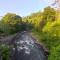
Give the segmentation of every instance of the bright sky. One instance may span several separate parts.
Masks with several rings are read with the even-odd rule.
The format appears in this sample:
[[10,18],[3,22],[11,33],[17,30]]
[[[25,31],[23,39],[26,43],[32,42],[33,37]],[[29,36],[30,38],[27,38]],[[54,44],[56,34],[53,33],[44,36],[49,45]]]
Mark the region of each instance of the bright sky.
[[29,15],[31,13],[41,10],[45,7],[49,5],[47,1],[45,0],[0,0],[0,16],[2,16],[7,13],[9,12],[19,14],[17,15],[24,16]]

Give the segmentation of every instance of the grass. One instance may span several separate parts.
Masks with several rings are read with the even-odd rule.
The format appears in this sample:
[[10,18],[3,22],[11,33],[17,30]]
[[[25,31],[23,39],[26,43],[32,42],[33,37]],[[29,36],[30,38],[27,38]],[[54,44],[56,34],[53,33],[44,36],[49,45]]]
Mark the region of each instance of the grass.
[[47,47],[49,49],[49,53],[50,53],[48,57],[48,60],[60,60],[60,37],[56,36],[52,36],[54,35],[48,33],[38,32],[34,30],[32,30],[32,33],[35,37],[36,35],[36,37],[40,43],[43,43],[45,47]]

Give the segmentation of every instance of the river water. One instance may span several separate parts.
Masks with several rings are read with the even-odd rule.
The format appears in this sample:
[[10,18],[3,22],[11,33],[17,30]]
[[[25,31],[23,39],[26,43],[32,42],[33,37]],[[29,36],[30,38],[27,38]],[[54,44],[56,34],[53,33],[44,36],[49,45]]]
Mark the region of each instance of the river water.
[[32,36],[27,32],[21,32],[23,33],[19,34],[15,40],[15,44],[13,50],[15,51],[14,55],[14,59],[12,60],[47,60],[46,56],[45,56],[43,48],[40,46],[39,47],[37,43],[36,45],[36,40],[32,38],[34,37],[30,37]]

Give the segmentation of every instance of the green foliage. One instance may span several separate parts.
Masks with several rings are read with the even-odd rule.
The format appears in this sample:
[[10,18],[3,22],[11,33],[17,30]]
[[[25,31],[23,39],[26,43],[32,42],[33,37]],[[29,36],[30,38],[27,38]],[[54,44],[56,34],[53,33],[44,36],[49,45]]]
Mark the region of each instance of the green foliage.
[[0,52],[2,60],[10,60],[10,54],[11,52],[9,46],[5,45],[0,45]]
[[[36,30],[38,26],[39,27],[39,22],[41,21],[42,17],[42,12],[36,12],[38,13],[33,13],[29,16],[23,18],[23,21],[26,22],[28,21],[28,23],[34,25],[34,27]],[[39,30],[39,28],[37,29]]]
[[[44,45],[45,43],[45,45],[49,50],[50,56],[49,54],[48,60],[60,60],[60,56],[59,58],[60,54],[60,50],[59,52],[60,48],[60,16],[59,18],[60,15],[56,15],[57,11],[56,13],[56,9],[55,11],[54,9],[50,7],[46,7],[42,13],[42,18],[39,23],[39,27],[37,27],[38,30],[38,28],[42,31],[39,31],[35,29],[31,32],[35,33],[33,34],[36,35],[37,39],[38,37],[39,42],[43,42]],[[60,13],[59,12],[59,14],[60,14]]]
[[50,51],[51,48],[60,44],[60,37],[56,36],[53,36],[52,33],[43,33],[42,36],[44,38],[40,38],[42,39],[42,43],[43,41],[44,43],[49,49]]
[[46,32],[39,32],[35,30],[32,31],[34,34],[38,39],[40,43],[43,42],[44,46],[46,46],[48,48],[50,55],[49,53],[48,60],[60,60],[60,37],[57,35],[54,36],[52,31],[52,33]]
[[0,23],[0,28],[4,33],[11,34],[17,32],[21,30],[22,18],[19,16],[15,14],[9,13],[5,15],[2,19]]
[[2,32],[6,34],[11,34],[24,30],[31,30],[33,28],[33,24],[30,22],[29,24],[26,20],[26,22],[22,21],[22,18],[18,15],[11,13],[7,13],[2,19],[0,22],[0,30],[1,34]]
[[23,18],[23,22],[24,20],[26,22],[28,19],[28,23],[31,23],[35,26],[33,27],[39,31],[43,30],[41,29],[45,27],[43,26],[45,26],[47,22],[51,22],[55,21],[56,15],[56,11],[52,8],[49,6],[43,9],[45,10],[42,12],[40,12],[34,13],[29,16]]
[[52,48],[50,52],[51,52],[49,56],[49,59],[47,60],[60,60],[60,45],[57,46]]
[[43,16],[43,20],[50,21],[55,21],[56,11],[55,12],[54,8],[52,8],[49,6],[45,8],[44,9]]
[[46,22],[51,22],[51,23],[56,20],[56,11],[52,8],[49,6],[45,8],[44,7],[43,15],[42,19],[40,23],[40,27],[41,29],[48,23]]
[[27,19],[25,23],[23,20],[21,27],[22,25],[22,30],[29,30],[33,29],[33,24],[28,22]]

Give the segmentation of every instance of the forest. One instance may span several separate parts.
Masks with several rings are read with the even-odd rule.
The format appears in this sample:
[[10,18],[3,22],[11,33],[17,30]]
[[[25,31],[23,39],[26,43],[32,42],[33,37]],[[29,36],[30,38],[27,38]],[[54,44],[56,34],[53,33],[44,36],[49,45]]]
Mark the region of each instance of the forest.
[[[32,35],[33,35],[38,39],[39,43],[42,43],[48,50],[49,51],[48,60],[60,60],[60,11],[57,10],[49,6],[47,7],[45,7],[43,11],[39,11],[35,13],[33,13],[30,15],[22,17],[18,15],[17,15],[14,13],[8,13],[2,17],[2,19],[0,21],[0,36],[5,36],[6,34],[6,36],[15,34],[22,31],[31,31]],[[0,42],[1,47],[0,45],[0,50],[2,54],[2,56],[4,59],[2,60],[9,60],[10,48],[8,46],[4,45],[4,47]]]

